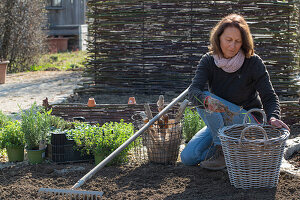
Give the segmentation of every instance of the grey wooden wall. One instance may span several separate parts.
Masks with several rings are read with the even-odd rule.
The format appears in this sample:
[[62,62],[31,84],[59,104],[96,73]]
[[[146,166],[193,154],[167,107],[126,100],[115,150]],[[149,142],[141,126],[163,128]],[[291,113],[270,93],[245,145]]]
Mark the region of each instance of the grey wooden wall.
[[61,7],[57,6],[58,7],[51,6],[51,0],[48,0],[48,4],[46,8],[48,11],[48,22],[50,26],[63,25],[74,25],[85,24],[85,20],[86,2],[88,0],[62,0],[62,5]]

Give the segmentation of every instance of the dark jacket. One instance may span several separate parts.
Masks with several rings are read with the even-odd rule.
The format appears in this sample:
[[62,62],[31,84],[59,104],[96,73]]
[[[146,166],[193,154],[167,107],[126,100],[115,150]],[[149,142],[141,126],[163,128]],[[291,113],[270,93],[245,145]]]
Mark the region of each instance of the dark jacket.
[[[201,59],[197,68],[196,72],[189,89],[189,100],[195,105],[199,105],[201,106],[205,97],[203,93],[206,83],[208,83],[208,88],[210,92],[230,102],[242,107],[246,110],[253,108],[263,108],[267,116],[268,121],[272,116],[280,120],[280,109],[278,96],[276,94],[270,81],[270,78],[266,68],[261,58],[256,54],[248,58],[246,58],[241,68],[237,71],[233,73],[228,73],[219,68],[215,65],[213,56],[207,53]],[[203,101],[201,103],[197,100]]]

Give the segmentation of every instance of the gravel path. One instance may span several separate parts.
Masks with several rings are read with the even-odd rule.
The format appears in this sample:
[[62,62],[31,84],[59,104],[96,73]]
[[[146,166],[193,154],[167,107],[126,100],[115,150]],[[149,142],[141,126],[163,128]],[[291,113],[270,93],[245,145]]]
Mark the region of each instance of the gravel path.
[[28,109],[35,101],[38,105],[42,105],[42,100],[47,97],[50,103],[58,103],[62,101],[71,94],[73,94],[73,89],[77,88],[77,85],[81,79],[81,72],[63,71],[39,71],[37,72],[29,72],[13,74],[8,74],[6,77],[6,83],[0,85],[0,110],[4,113],[13,116],[21,110],[19,109]]

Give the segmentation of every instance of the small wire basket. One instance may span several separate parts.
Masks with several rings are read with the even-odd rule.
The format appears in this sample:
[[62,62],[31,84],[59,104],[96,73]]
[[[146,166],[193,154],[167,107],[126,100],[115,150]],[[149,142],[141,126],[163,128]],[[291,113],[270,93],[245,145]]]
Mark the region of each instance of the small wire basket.
[[[237,124],[230,126],[226,126],[219,130],[219,134],[231,184],[236,188],[249,189],[249,188],[276,187],[279,177],[280,168],[285,144],[290,132],[285,129],[279,129],[270,125],[266,125],[266,115],[261,109],[250,109],[247,113],[242,124]],[[263,124],[256,124],[246,123],[247,117],[251,112],[260,112],[263,116],[264,120]]]
[[150,162],[162,164],[173,164],[177,161],[181,142],[182,138],[182,130],[180,121],[172,124],[170,119],[168,124],[161,124],[155,123],[151,126],[148,129],[142,136],[143,145],[146,147],[147,151],[148,158]]

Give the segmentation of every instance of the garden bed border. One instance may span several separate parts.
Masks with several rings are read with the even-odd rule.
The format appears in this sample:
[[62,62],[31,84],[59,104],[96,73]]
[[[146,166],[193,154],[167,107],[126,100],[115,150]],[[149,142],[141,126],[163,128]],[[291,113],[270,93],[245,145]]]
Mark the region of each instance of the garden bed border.
[[[97,124],[102,125],[107,122],[118,122],[122,119],[127,123],[135,123],[134,115],[144,111],[144,104],[98,104],[94,107],[88,107],[87,104],[79,103],[62,103],[58,104],[51,104],[52,111],[52,115],[58,116],[64,119],[72,122],[74,117],[84,117],[86,122],[93,124]],[[280,101],[282,120],[284,121],[289,125],[300,124],[300,105],[298,101]],[[156,103],[150,103],[149,105],[153,113],[153,115],[157,114],[157,107]],[[171,108],[169,112],[171,115],[176,113],[179,107],[178,104]],[[164,104],[168,106],[168,103]],[[192,107],[191,105],[188,106]]]

